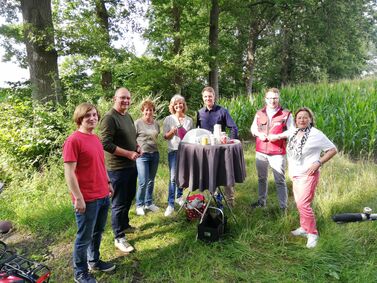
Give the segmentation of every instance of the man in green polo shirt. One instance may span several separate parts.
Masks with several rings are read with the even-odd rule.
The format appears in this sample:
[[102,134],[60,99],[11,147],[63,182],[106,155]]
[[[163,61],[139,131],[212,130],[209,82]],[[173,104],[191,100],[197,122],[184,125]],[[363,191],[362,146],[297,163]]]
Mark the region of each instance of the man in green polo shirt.
[[106,165],[111,182],[113,186],[114,192],[112,200],[112,214],[111,218],[115,241],[115,246],[120,250],[127,253],[131,252],[135,249],[127,242],[125,232],[133,229],[129,223],[129,212],[131,205],[136,193],[136,185],[137,177],[136,160],[140,155],[140,150],[137,145],[136,140],[136,131],[133,120],[127,111],[131,103],[131,93],[125,88],[119,88],[115,93],[113,100],[114,102],[113,108],[105,114],[100,124],[100,134],[105,152]]

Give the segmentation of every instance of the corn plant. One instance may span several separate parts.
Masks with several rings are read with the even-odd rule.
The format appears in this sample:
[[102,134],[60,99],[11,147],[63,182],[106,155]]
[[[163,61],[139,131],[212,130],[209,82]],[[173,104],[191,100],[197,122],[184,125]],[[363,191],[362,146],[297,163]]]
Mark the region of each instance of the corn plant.
[[376,156],[377,152],[377,142],[376,144],[377,132],[375,108],[377,110],[377,85],[374,79],[363,80],[345,81],[334,83],[309,84],[295,87],[289,87],[282,90],[282,95],[289,106],[293,111],[301,106],[306,106],[310,108],[314,111],[316,117],[317,127],[323,131],[338,147],[339,149],[356,157],[362,156],[369,157]]
[[[377,81],[374,79],[365,79],[363,80],[344,81],[333,83],[305,84],[303,85],[286,87],[281,90],[281,103],[284,108],[290,109],[293,113],[300,107],[305,106],[311,108],[315,115],[317,128],[321,130],[337,145],[338,149],[343,151],[355,157],[367,157],[369,158],[377,156],[377,117],[375,111],[377,108]],[[249,130],[256,111],[264,106],[264,94],[258,93],[252,97],[246,96],[236,96],[230,99],[221,99],[219,104],[227,108],[238,126],[241,138],[246,139],[250,137]]]

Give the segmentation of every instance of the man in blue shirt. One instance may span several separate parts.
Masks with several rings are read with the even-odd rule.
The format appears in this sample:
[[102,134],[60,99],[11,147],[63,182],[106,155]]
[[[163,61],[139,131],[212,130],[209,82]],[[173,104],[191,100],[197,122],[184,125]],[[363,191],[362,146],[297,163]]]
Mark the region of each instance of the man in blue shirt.
[[215,104],[215,98],[216,98],[214,89],[211,87],[205,87],[202,91],[202,96],[205,106],[197,112],[197,127],[203,128],[213,132],[215,124],[220,124],[224,133],[227,127],[230,129],[230,138],[234,139],[238,139],[238,128],[233,120],[230,115],[227,109]]
[[[197,127],[205,129],[213,132],[215,124],[220,124],[223,132],[225,132],[227,127],[230,129],[230,139],[238,139],[238,128],[237,126],[231,117],[227,109],[215,104],[215,99],[216,97],[214,89],[208,86],[202,90],[202,95],[203,101],[205,106],[197,112]],[[225,187],[225,196],[228,203],[232,208],[234,205],[234,187],[228,186],[230,187]]]

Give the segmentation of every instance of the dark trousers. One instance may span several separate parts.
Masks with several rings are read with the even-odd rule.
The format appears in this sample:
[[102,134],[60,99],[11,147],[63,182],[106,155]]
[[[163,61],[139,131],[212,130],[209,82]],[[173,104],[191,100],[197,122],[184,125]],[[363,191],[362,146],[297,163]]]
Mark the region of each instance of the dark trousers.
[[113,171],[107,171],[113,186],[114,192],[112,199],[112,213],[111,218],[114,235],[115,239],[125,237],[124,230],[130,227],[129,222],[129,218],[128,214],[136,193],[137,171],[136,167]]
[[86,209],[83,214],[76,212],[75,215],[78,229],[74,246],[73,256],[73,260],[75,276],[77,276],[81,273],[88,271],[88,261],[92,262],[96,262],[99,260],[100,254],[99,250],[102,236],[106,223],[110,201],[108,197],[86,203]]

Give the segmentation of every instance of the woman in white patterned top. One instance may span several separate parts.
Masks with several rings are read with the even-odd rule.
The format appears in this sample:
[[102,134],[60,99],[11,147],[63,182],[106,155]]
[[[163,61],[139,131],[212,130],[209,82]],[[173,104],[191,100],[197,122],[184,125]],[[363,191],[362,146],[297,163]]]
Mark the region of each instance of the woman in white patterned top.
[[183,203],[182,195],[183,193],[183,189],[177,187],[175,180],[176,174],[176,166],[177,152],[179,144],[183,138],[186,132],[193,128],[193,120],[185,114],[187,110],[187,106],[184,98],[180,95],[174,95],[171,100],[169,106],[169,110],[172,114],[166,117],[163,123],[163,131],[164,137],[168,143],[168,158],[170,173],[170,178],[168,192],[168,206],[165,212],[165,216],[169,216],[173,213],[174,209],[174,202],[177,196],[176,202],[180,205],[184,204]]
[[303,236],[307,237],[307,248],[313,248],[317,245],[318,239],[318,232],[316,226],[315,216],[311,207],[311,204],[314,198],[316,188],[319,180],[320,168],[323,164],[331,159],[337,152],[336,146],[327,138],[325,134],[316,128],[313,113],[308,107],[302,107],[296,111],[295,118],[296,128],[277,135],[270,135],[268,140],[272,140],[288,137],[287,152],[289,168],[289,174],[293,184],[293,193],[300,216],[300,227],[290,232],[295,236]]

